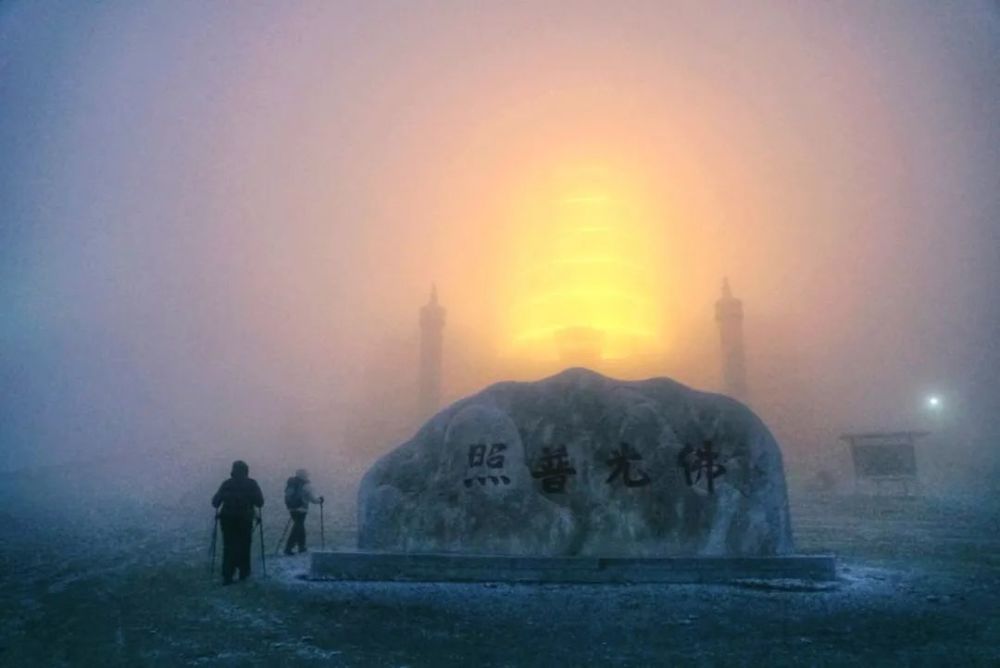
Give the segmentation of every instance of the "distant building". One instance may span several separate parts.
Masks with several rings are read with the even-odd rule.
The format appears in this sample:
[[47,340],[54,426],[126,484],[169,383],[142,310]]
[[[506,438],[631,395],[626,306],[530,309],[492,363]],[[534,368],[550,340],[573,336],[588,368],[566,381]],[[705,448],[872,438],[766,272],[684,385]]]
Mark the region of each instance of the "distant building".
[[439,305],[435,286],[432,286],[429,302],[420,309],[420,361],[418,383],[418,404],[419,418],[423,419],[434,413],[440,406],[442,390],[442,362],[443,332],[446,310]]
[[728,395],[743,401],[747,399],[747,391],[743,328],[743,307],[741,301],[733,297],[728,280],[724,278],[722,286],[722,294],[715,307],[715,312],[720,334],[722,366],[723,391]]

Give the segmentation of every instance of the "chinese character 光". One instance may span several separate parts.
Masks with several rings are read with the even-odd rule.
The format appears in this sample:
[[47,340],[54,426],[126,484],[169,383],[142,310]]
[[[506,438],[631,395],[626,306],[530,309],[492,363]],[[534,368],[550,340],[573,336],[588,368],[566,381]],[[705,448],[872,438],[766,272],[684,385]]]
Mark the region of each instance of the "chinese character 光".
[[607,460],[608,466],[613,467],[612,473],[605,481],[610,484],[616,478],[621,476],[626,487],[640,487],[649,484],[651,481],[648,475],[636,466],[637,476],[632,477],[632,463],[642,459],[641,455],[627,444],[623,442],[620,449],[613,452],[611,458]]

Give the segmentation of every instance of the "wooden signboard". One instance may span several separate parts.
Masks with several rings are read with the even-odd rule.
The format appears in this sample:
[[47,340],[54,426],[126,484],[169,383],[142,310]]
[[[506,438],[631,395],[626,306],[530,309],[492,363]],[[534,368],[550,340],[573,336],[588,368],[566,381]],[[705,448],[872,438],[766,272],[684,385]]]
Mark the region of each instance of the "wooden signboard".
[[917,464],[914,444],[919,437],[926,436],[928,432],[900,431],[898,432],[876,432],[844,434],[840,438],[849,444],[855,473],[855,479],[859,481],[866,480],[875,482],[877,491],[881,491],[884,482],[901,484],[905,493],[909,493],[910,485],[917,482]]

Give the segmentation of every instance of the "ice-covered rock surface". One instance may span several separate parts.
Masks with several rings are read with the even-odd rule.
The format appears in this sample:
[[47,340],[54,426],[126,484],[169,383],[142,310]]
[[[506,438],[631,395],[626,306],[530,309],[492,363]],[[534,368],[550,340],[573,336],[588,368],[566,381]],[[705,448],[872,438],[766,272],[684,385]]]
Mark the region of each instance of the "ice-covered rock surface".
[[359,489],[359,548],[371,550],[524,555],[654,556],[684,555],[747,556],[783,554],[793,550],[785,480],[780,449],[763,422],[743,404],[724,396],[699,392],[666,378],[621,382],[584,369],[571,369],[541,381],[498,383],[439,412],[409,441],[380,459],[366,474]]

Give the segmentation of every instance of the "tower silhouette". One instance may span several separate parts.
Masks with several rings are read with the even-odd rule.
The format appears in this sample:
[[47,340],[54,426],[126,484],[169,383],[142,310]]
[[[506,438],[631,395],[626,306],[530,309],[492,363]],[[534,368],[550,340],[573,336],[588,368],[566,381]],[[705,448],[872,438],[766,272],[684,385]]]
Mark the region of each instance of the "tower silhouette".
[[443,332],[446,311],[438,303],[436,286],[432,285],[429,302],[420,309],[420,362],[418,382],[418,410],[421,418],[427,417],[438,409],[441,400]]
[[741,300],[734,298],[727,277],[722,282],[722,293],[715,306],[715,314],[719,329],[721,346],[723,391],[728,395],[741,400],[747,400],[747,392],[743,329],[743,306]]

